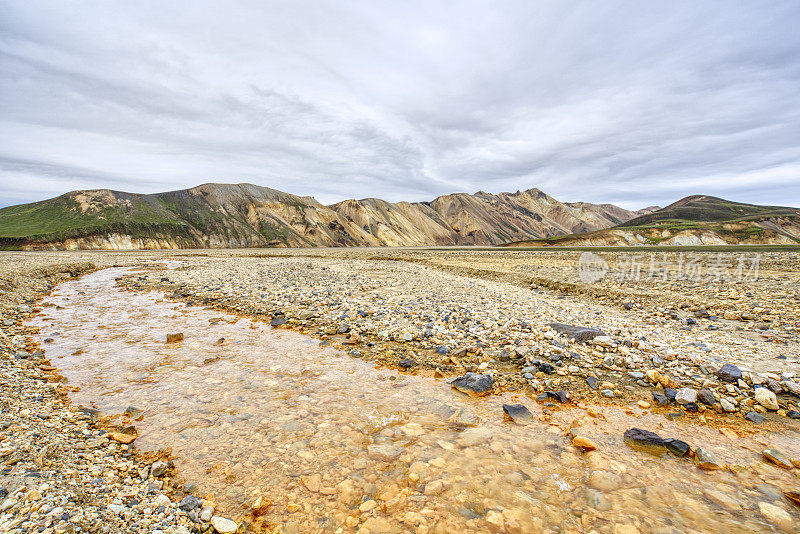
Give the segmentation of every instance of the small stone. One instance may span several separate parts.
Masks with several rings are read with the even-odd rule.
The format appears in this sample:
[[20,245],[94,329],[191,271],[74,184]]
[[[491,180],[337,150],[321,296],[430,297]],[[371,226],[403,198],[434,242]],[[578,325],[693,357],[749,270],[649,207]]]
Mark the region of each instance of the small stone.
[[766,419],[764,416],[754,411],[750,411],[745,415],[745,419],[746,419],[756,424],[758,424],[763,423]]
[[157,478],[162,476],[166,473],[168,466],[167,462],[161,461],[155,461],[151,466],[150,473],[152,477]]
[[376,501],[371,499],[365,501],[359,506],[359,510],[363,513],[364,512],[368,512],[374,509],[378,506]]
[[786,416],[792,419],[800,419],[800,411],[795,410],[791,410],[787,412]]
[[755,389],[755,400],[760,404],[769,410],[778,410],[779,407],[775,393],[766,388],[760,387]]
[[667,448],[673,455],[680,457],[684,457],[689,453],[690,449],[689,444],[681,440],[672,438],[664,440]]
[[117,442],[124,444],[129,444],[135,442],[136,436],[132,434],[123,433],[117,432],[109,432],[109,438]]
[[548,326],[557,332],[565,336],[573,339],[579,343],[584,343],[598,336],[604,335],[604,333],[600,330],[590,328],[580,327],[558,323],[549,323]]
[[663,406],[668,405],[670,401],[669,400],[666,395],[665,395],[656,391],[652,392],[652,396],[655,402],[659,405]]
[[709,406],[713,406],[716,401],[716,397],[713,392],[707,389],[702,389],[697,393],[697,397],[700,402]]
[[690,388],[682,388],[676,391],[675,401],[679,404],[683,405],[691,403],[695,403],[697,399],[697,390]]
[[731,413],[737,411],[736,406],[726,398],[722,398],[721,400],[720,398],[720,404],[722,408],[725,412]]
[[721,380],[726,382],[735,383],[742,378],[742,373],[740,369],[736,366],[732,364],[726,363],[722,367],[717,373],[717,377]]
[[638,404],[639,408],[644,409],[649,409],[651,406],[652,405],[648,402],[641,400],[639,400],[637,404]]
[[178,504],[179,508],[184,511],[188,511],[196,509],[202,507],[202,501],[194,495],[188,495]]
[[765,459],[774,464],[785,469],[791,469],[793,465],[790,458],[779,450],[769,448],[762,451],[762,455]]
[[715,470],[722,469],[723,465],[714,455],[702,448],[696,448],[694,462],[700,469],[707,470]]
[[503,404],[502,407],[505,418],[521,425],[526,425],[532,421],[533,417],[530,411],[523,404]]
[[468,447],[481,444],[489,440],[492,436],[492,432],[486,427],[478,427],[466,430],[460,433],[457,439],[458,444],[462,447]]
[[572,438],[572,445],[587,451],[592,451],[597,449],[596,444],[588,438],[578,435]]
[[166,342],[169,343],[173,343],[181,341],[185,338],[183,333],[172,333],[166,335]]
[[658,455],[662,455],[666,453],[666,445],[665,440],[653,432],[637,428],[632,428],[624,431],[624,441],[627,445],[636,450],[640,450]]
[[211,524],[216,531],[220,534],[234,534],[238,528],[238,524],[234,521],[230,519],[219,516],[213,516],[211,520]]

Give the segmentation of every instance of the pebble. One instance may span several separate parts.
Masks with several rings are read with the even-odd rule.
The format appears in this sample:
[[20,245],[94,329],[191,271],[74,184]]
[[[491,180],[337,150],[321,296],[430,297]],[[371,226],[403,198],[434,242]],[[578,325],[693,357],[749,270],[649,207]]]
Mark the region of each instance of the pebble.
[[760,387],[755,389],[755,400],[760,404],[769,410],[773,410],[774,411],[779,409],[779,407],[775,393],[766,388]]
[[583,436],[577,435],[572,439],[572,445],[587,451],[593,451],[597,449],[596,444],[591,440]]
[[774,464],[785,469],[793,469],[793,464],[790,458],[780,451],[776,449],[769,448],[762,451],[762,455],[765,459]]
[[700,469],[707,470],[718,470],[723,468],[724,466],[713,454],[706,450],[698,447],[695,452],[694,462]]
[[238,524],[234,521],[230,519],[220,516],[213,516],[211,519],[211,524],[216,531],[220,534],[234,534],[238,528]]

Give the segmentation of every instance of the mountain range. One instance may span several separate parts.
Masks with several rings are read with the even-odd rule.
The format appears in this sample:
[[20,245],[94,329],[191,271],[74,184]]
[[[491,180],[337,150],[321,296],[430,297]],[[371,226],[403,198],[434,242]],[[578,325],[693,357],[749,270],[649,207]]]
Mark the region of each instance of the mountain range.
[[562,203],[537,189],[495,194],[480,191],[474,194],[458,193],[441,196],[429,202],[388,202],[377,198],[353,199],[326,206],[307,196],[298,196],[251,184],[226,184],[208,183],[189,189],[153,194],[135,194],[104,189],[75,191],[47,200],[0,209],[0,246],[7,249],[97,249],[352,246],[492,245],[594,231],[618,225],[657,208],[634,212],[610,204]]

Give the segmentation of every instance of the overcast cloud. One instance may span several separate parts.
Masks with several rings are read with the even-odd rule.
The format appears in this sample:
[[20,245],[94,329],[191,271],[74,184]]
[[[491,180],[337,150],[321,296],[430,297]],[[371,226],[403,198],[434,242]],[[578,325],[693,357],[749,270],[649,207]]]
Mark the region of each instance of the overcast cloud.
[[524,1],[449,2],[375,1],[128,1],[90,0],[53,2],[0,0],[0,206],[43,199],[74,189],[107,188],[137,192],[154,192],[189,187],[206,182],[251,182],[329,202],[371,196],[392,200],[428,200],[449,192],[512,191],[536,187],[563,201],[612,202],[630,208],[669,203],[688,194],[703,193],[749,202],[800,206],[800,2],[793,0],[696,2]]

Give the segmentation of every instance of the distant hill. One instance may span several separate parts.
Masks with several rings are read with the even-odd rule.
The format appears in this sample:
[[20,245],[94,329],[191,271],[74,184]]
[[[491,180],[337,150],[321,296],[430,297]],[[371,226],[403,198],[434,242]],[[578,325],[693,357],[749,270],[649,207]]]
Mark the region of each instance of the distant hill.
[[302,197],[251,184],[218,184],[210,183],[189,189],[155,194],[136,194],[103,189],[70,192],[52,199],[0,209],[0,247],[7,249],[98,249],[347,246],[493,245],[514,241],[592,231],[617,225],[636,217],[636,213],[609,204],[563,203],[536,189],[496,195],[484,192],[445,195],[428,202],[407,202],[391,203],[378,199],[347,200],[327,207],[311,197]]
[[578,234],[569,234],[546,239],[523,240],[506,244],[510,246],[594,246],[655,245],[713,245],[736,244],[800,244],[800,209],[791,207],[765,206],[734,202],[711,196],[693,195],[684,198],[664,208],[648,212],[610,228]]

